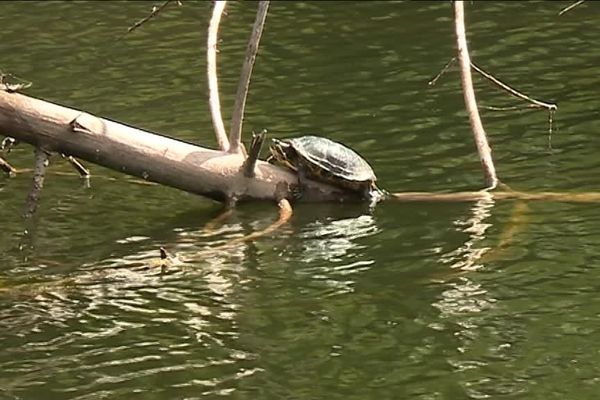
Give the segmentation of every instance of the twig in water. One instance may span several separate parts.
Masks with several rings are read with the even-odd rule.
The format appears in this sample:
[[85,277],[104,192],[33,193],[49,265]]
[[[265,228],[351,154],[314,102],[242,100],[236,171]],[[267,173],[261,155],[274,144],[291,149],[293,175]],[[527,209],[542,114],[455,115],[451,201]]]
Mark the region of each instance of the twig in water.
[[257,134],[253,133],[252,140],[248,157],[245,161],[242,168],[245,176],[250,178],[255,176],[253,175],[255,174],[254,170],[262,148],[267,132],[264,128],[261,133]]
[[229,151],[229,140],[226,133],[221,113],[217,72],[217,62],[216,58],[218,31],[220,20],[227,2],[225,1],[217,1],[214,6],[212,16],[209,25],[207,44],[207,75],[209,87],[209,102],[212,120],[218,145],[221,151]]
[[447,63],[441,70],[433,79],[428,82],[428,85],[431,86],[435,85],[437,82],[447,71],[453,64],[457,59],[456,57],[452,57]]
[[469,117],[471,127],[484,172],[485,184],[487,188],[492,189],[496,187],[498,182],[490,148],[484,128],[478,111],[476,99],[471,76],[470,59],[468,51],[464,21],[464,2],[460,0],[454,1],[455,27],[458,49],[458,58],[461,70],[461,79],[465,104]]
[[[479,106],[482,108],[491,111],[515,111],[523,109],[523,107],[515,106],[500,107],[494,106]],[[525,107],[528,108],[539,108],[533,105],[529,105]]]
[[183,5],[182,4],[181,1],[177,0],[166,0],[159,6],[153,6],[152,10],[150,14],[144,18],[140,20],[133,25],[128,28],[127,33],[130,33],[141,26],[145,23],[159,14],[165,7],[171,3],[171,2],[176,1],[179,6]]
[[72,165],[82,178],[86,178],[86,179],[90,177],[90,173],[88,169],[78,160],[75,158],[71,156],[67,156],[63,154],[60,155],[64,158]]
[[258,48],[268,10],[269,4],[269,0],[261,0],[259,3],[256,18],[246,51],[246,55],[240,77],[233,110],[230,134],[230,147],[229,152],[234,153],[243,152],[243,147],[241,143],[241,138],[244,110],[252,71],[258,50]]
[[576,7],[584,3],[585,0],[580,0],[566,7],[560,11],[558,15],[560,16],[570,11]]
[[49,154],[43,149],[37,146],[35,153],[35,163],[32,187],[27,197],[24,215],[25,219],[30,219],[36,212],[44,182],[45,174],[45,170],[48,162]]
[[3,158],[0,155],[0,169],[5,172],[8,176],[12,177],[16,175],[16,169],[9,163]]

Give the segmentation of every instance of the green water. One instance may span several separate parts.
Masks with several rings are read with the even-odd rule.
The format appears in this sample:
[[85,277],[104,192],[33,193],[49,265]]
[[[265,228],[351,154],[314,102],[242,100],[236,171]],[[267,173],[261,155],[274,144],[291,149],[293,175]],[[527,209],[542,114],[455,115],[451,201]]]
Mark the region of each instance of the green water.
[[[596,204],[532,203],[383,203],[370,213],[358,205],[298,205],[291,221],[273,234],[216,253],[211,248],[268,226],[277,216],[275,205],[246,203],[210,231],[205,225],[220,213],[217,203],[168,188],[135,184],[116,172],[92,165],[91,188],[85,188],[66,163],[54,157],[35,225],[27,229],[21,217],[32,174],[0,179],[0,399],[197,398],[280,399],[596,399],[600,386],[600,297],[600,223]],[[465,115],[457,70],[452,68],[433,88],[426,84],[454,54],[451,2],[273,2],[270,10],[248,100],[245,128],[284,137],[305,133],[322,134],[350,145],[371,161],[382,186],[391,191],[460,191],[480,188],[482,176]],[[207,101],[204,54],[210,3],[183,2],[183,7],[170,6],[159,17],[120,41],[126,28],[150,12],[152,2],[0,2],[0,67],[35,83],[26,93],[210,147],[215,146]],[[467,2],[467,25],[474,62],[526,93],[559,105],[551,138],[545,111],[482,111],[502,181],[520,190],[589,191],[598,190],[597,155],[600,125],[598,4],[588,2],[559,18],[558,11],[572,2]],[[219,57],[221,93],[225,118],[229,119],[246,40],[254,18],[255,3],[233,3],[223,21]],[[477,77],[477,93],[482,106],[521,105]],[[146,267],[156,260],[160,245],[188,261],[161,274]],[[20,169],[32,166],[33,148],[23,144],[12,152],[9,160]]]

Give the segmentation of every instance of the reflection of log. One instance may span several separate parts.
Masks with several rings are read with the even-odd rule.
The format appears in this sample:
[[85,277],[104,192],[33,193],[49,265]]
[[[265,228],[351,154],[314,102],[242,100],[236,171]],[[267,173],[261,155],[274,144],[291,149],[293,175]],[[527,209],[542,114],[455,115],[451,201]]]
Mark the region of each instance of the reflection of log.
[[[253,179],[245,177],[242,170],[244,159],[241,154],[231,154],[204,148],[100,118],[72,109],[16,93],[0,92],[0,133],[48,150],[70,155],[125,173],[221,201],[233,197],[239,200],[257,199],[278,201],[281,197],[287,197],[290,190],[297,182],[297,176],[279,167],[258,161]],[[337,201],[352,200],[356,197],[330,186],[310,181],[301,199],[307,201]]]

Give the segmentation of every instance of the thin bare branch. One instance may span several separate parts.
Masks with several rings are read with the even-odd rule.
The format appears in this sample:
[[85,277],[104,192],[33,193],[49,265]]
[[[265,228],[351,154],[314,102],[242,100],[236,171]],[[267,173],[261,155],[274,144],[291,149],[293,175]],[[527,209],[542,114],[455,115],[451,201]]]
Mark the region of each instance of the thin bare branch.
[[226,133],[221,113],[217,72],[217,47],[218,31],[220,20],[227,2],[225,1],[216,1],[213,9],[213,13],[209,25],[207,44],[207,73],[209,88],[209,102],[213,126],[215,131],[216,139],[220,150],[225,151],[229,151],[229,140]]
[[470,59],[468,51],[464,21],[464,2],[461,0],[454,1],[455,27],[458,49],[458,58],[460,63],[463,92],[465,103],[476,145],[484,171],[485,184],[488,189],[492,189],[496,187],[498,183],[495,167],[493,161],[491,149],[488,143],[487,136],[485,131],[478,111],[475,93],[473,87],[470,64]]
[[576,7],[584,3],[585,0],[580,0],[566,7],[560,11],[558,15],[560,16],[570,11]]
[[263,0],[259,2],[256,18],[246,51],[246,55],[240,77],[233,110],[230,134],[230,147],[229,152],[234,153],[243,152],[241,141],[242,128],[245,105],[252,71],[258,50],[258,48],[268,10],[269,4],[269,0]]
[[537,107],[544,108],[551,110],[557,110],[557,105],[553,103],[546,103],[532,98],[520,92],[506,84],[502,82],[493,76],[482,69],[472,62],[470,62],[471,67],[482,76],[497,86],[513,96],[530,103]]
[[457,59],[456,57],[452,57],[441,70],[435,77],[428,82],[428,85],[431,86],[435,85],[439,79],[443,76],[454,63]]
[[167,6],[172,2],[176,1],[178,5],[182,5],[181,1],[177,0],[166,0],[159,6],[153,6],[152,10],[150,14],[144,18],[138,21],[133,25],[128,28],[127,33],[130,33],[138,28],[150,20],[155,17]]

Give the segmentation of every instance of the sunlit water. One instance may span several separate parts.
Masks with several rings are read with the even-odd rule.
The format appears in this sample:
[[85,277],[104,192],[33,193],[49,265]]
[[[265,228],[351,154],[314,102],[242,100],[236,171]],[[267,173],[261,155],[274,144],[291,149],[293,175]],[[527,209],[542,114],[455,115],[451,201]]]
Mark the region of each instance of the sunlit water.
[[[51,166],[35,226],[25,226],[21,215],[32,174],[0,179],[0,266],[0,399],[50,398],[73,399],[123,398],[366,399],[596,398],[600,381],[600,353],[595,344],[600,330],[600,274],[595,271],[600,258],[597,205],[503,202],[381,204],[372,212],[360,205],[297,205],[292,220],[274,233],[252,242],[229,242],[266,227],[277,218],[275,205],[247,203],[217,224],[218,204],[165,187],[140,185],[115,172],[92,165],[91,188],[87,188],[57,156]],[[248,100],[245,131],[268,129],[270,136],[288,137],[304,133],[322,134],[350,145],[372,162],[381,186],[391,191],[460,191],[480,188],[482,177],[462,102],[458,73],[453,67],[433,87],[427,84],[455,52],[450,2],[274,2],[271,6]],[[214,146],[206,92],[204,53],[210,3],[183,2],[183,7],[171,6],[145,26],[120,40],[127,27],[146,15],[154,4],[145,2],[0,3],[2,36],[0,68],[34,82],[29,94],[207,146]],[[467,25],[473,59],[481,66],[529,95],[559,104],[551,135],[546,112],[538,110],[482,111],[502,181],[520,190],[591,191],[597,190],[598,109],[598,5],[589,2],[560,17],[557,13],[570,2],[467,3]],[[248,33],[254,18],[254,3],[233,3],[222,24],[219,63],[223,110],[228,121]],[[477,91],[482,106],[522,105],[478,78]],[[21,169],[32,166],[32,148],[23,144],[10,154],[10,161]],[[157,263],[161,245],[178,258],[162,272]]]

